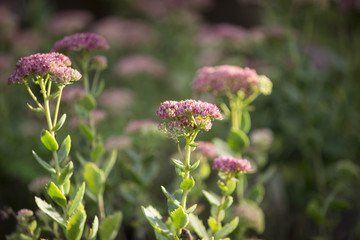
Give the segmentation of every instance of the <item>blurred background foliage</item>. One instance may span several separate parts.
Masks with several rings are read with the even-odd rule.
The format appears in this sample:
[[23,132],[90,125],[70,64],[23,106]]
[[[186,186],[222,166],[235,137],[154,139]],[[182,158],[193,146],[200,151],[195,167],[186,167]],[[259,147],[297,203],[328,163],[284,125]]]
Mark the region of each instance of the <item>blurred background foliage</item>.
[[[254,102],[255,111],[251,112],[252,129],[267,128],[273,130],[274,140],[263,169],[274,168],[274,173],[266,184],[266,194],[262,205],[265,215],[265,231],[258,238],[270,239],[360,239],[359,203],[360,109],[360,4],[358,0],[275,0],[271,1],[221,0],[188,0],[184,1],[166,0],[95,0],[89,1],[3,0],[0,4],[0,206],[5,217],[8,207],[17,210],[24,207],[35,209],[32,192],[28,192],[28,186],[37,176],[45,174],[30,155],[31,150],[45,154],[45,149],[39,147],[39,136],[43,120],[24,107],[24,103],[30,101],[25,88],[7,85],[7,79],[13,70],[17,59],[38,52],[48,52],[56,41],[69,34],[87,31],[95,32],[105,37],[110,44],[112,50],[102,53],[108,58],[108,68],[101,76],[106,85],[103,96],[99,96],[99,107],[105,114],[97,124],[105,139],[123,137],[115,144],[120,152],[117,169],[109,178],[108,187],[114,189],[109,194],[115,208],[128,209],[124,216],[131,220],[132,211],[139,211],[137,201],[156,203],[156,199],[162,199],[160,185],[172,184],[166,179],[172,179],[174,173],[168,170],[169,156],[175,153],[172,144],[146,133],[132,134],[126,131],[126,127],[131,120],[147,119],[157,121],[155,113],[160,102],[171,99],[179,100],[193,97],[191,83],[199,67],[228,64],[254,68],[258,73],[266,75],[274,82],[273,95],[260,98]],[[229,122],[217,123],[208,134],[198,136],[202,141],[223,136]],[[3,219],[0,225],[0,235],[11,233],[14,223],[11,219]],[[76,138],[77,131],[68,121],[67,132]],[[74,111],[71,103],[64,103],[63,111],[68,112]],[[142,232],[132,239],[145,239],[146,234]],[[143,193],[140,199],[131,199],[139,191]],[[148,164],[153,167],[153,175],[148,174]],[[127,224],[123,224],[124,236],[133,236],[126,233]],[[125,144],[128,137],[131,141],[131,147]],[[137,169],[137,173],[125,169]]]

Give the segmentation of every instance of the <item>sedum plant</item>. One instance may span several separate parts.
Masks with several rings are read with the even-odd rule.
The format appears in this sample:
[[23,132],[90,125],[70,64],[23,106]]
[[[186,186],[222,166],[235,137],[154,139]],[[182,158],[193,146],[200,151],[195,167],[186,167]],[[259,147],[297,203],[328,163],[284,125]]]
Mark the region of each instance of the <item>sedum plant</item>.
[[[40,210],[48,216],[54,223],[51,232],[55,238],[65,238],[71,240],[77,240],[82,237],[87,216],[83,203],[83,198],[85,190],[85,185],[84,181],[72,195],[72,187],[71,180],[74,170],[73,162],[68,158],[71,146],[71,139],[69,134],[60,145],[56,137],[57,133],[62,127],[66,120],[66,113],[59,118],[60,106],[62,91],[65,87],[81,78],[81,74],[76,70],[72,68],[70,59],[61,53],[53,52],[52,53],[36,54],[21,58],[16,64],[16,68],[9,78],[9,84],[23,84],[36,104],[36,108],[29,104],[28,107],[33,111],[43,115],[47,124],[46,129],[42,130],[40,139],[45,148],[53,154],[51,160],[45,160],[34,151],[32,153],[37,162],[51,175],[51,180],[46,187],[48,200],[44,200],[39,197],[35,197],[36,203]],[[98,220],[95,216],[90,232],[87,235],[89,239],[95,239],[98,227]],[[41,229],[37,228],[36,232],[27,231],[33,235],[27,235],[26,239],[39,239]],[[38,86],[40,89],[41,102],[37,99],[38,93],[34,93],[30,85],[31,82]],[[54,100],[56,101],[55,105],[49,103]],[[30,229],[34,229],[34,226],[30,225]],[[52,105],[56,109],[51,109]]]

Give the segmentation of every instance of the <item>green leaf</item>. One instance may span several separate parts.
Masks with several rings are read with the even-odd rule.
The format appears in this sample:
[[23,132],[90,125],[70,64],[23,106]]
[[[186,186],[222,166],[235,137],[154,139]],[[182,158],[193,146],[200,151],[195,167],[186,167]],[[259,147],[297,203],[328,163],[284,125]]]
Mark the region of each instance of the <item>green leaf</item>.
[[189,217],[187,213],[186,214],[182,207],[180,207],[171,213],[171,217],[175,226],[179,229],[183,228],[187,225],[189,221]]
[[233,203],[233,199],[232,196],[227,196],[225,199],[224,203],[222,204],[221,209],[225,210],[225,209],[229,208],[232,204]]
[[236,187],[236,181],[234,180],[230,180],[229,182],[228,180],[227,187],[228,190],[226,191],[226,195],[231,195],[234,191]]
[[48,191],[48,194],[54,202],[56,202],[59,206],[64,207],[65,207],[67,202],[66,198],[57,186],[51,181],[48,186],[47,193]]
[[67,135],[67,136],[63,141],[58,152],[57,153],[59,163],[61,163],[66,159],[69,154],[71,147],[71,139],[70,135]]
[[93,94],[94,96],[98,96],[104,89],[105,87],[105,81],[103,80],[101,80],[99,84],[96,88],[95,90],[94,88]]
[[53,208],[50,204],[43,200],[37,197],[35,197],[35,201],[37,205],[40,209],[43,212],[52,219],[56,222],[65,227],[66,227],[66,222],[64,218],[57,212],[55,208]]
[[213,141],[212,141],[216,148],[217,151],[220,157],[222,155],[226,155],[235,156],[236,154],[236,153],[230,149],[228,143],[225,141],[219,138],[214,138]]
[[75,104],[74,107],[75,110],[78,115],[85,119],[88,119],[89,117],[89,113],[84,107],[79,104]]
[[93,133],[92,132],[89,127],[82,123],[79,124],[80,131],[87,140],[92,141],[96,138],[95,137]]
[[200,164],[200,160],[196,161],[193,165],[192,164],[189,170],[192,171],[196,169],[199,165]]
[[194,212],[197,206],[197,204],[195,204],[193,205],[187,209],[186,208],[186,213],[189,214],[193,212],[193,210]]
[[72,216],[75,211],[77,210],[81,203],[85,192],[85,182],[83,182],[81,186],[78,190],[72,202],[68,211],[69,216]]
[[216,219],[213,217],[209,217],[208,220],[208,224],[210,228],[213,232],[217,232],[218,231],[221,229],[221,223],[217,223]]
[[32,151],[32,153],[35,158],[40,165],[46,170],[50,173],[52,174],[56,174],[56,170],[49,164],[43,160],[37,155],[35,151]]
[[189,190],[193,188],[195,184],[195,182],[193,178],[193,177],[189,178],[188,178],[182,181],[181,185],[180,183],[180,188],[184,190],[184,191]]
[[248,133],[250,131],[251,125],[251,118],[249,112],[250,111],[243,111],[241,117],[241,126],[240,128],[246,133]]
[[183,170],[185,169],[185,165],[183,164],[184,163],[176,159],[173,158],[171,159],[175,165],[179,167]]
[[51,135],[49,131],[43,129],[41,133],[41,141],[46,148],[50,151],[57,151],[59,147],[57,142],[53,136]]
[[85,95],[81,100],[80,103],[83,108],[90,112],[91,111],[96,108],[96,102],[93,96],[89,94]]
[[59,186],[63,185],[65,181],[67,181],[72,176],[74,167],[72,161],[69,161],[69,162],[64,168],[61,172],[59,178],[58,177],[58,182]]
[[225,237],[235,230],[238,225],[239,221],[239,218],[237,217],[235,217],[231,222],[225,225],[218,231],[214,234],[215,239],[220,239]]
[[86,220],[86,212],[82,209],[78,209],[70,218],[68,221],[68,222],[66,230],[67,238],[70,240],[80,240],[82,235],[83,229],[84,231],[84,227]]
[[163,236],[170,240],[172,240],[175,238],[174,237],[171,231],[168,227],[167,225],[162,222],[162,217],[158,211],[150,205],[151,206],[145,207],[141,207],[144,214],[147,219],[152,227],[159,233]]
[[96,217],[95,215],[94,220],[92,224],[92,229],[91,227],[89,234],[89,238],[87,239],[92,240],[96,240],[96,238],[99,226],[99,221],[97,215]]
[[224,192],[227,192],[228,190],[228,188],[223,181],[219,180],[217,182],[218,187]]
[[44,114],[45,113],[44,109],[39,107],[36,108],[32,107],[28,102],[27,105],[31,111],[38,113],[43,113]]
[[57,123],[52,129],[52,132],[56,132],[57,131],[62,127],[66,120],[66,114],[64,113]]
[[117,150],[112,150],[109,156],[104,164],[103,169],[105,177],[106,179],[111,171],[112,170],[117,158]]
[[192,214],[189,215],[190,223],[193,229],[196,233],[201,239],[209,239],[209,237],[207,233],[206,229],[203,223],[196,215]]
[[100,225],[99,234],[100,232],[100,239],[103,240],[113,240],[117,236],[120,226],[122,219],[122,213],[120,212],[118,212],[114,214],[106,217],[106,218]]
[[238,152],[242,150],[248,146],[249,144],[249,139],[245,132],[244,132],[241,130],[231,130],[231,131],[228,137],[228,144],[231,150]]
[[164,188],[166,187],[161,186],[161,188],[163,192],[166,196],[169,201],[170,201],[178,207],[182,206],[181,205],[180,201],[179,201],[174,197],[175,196],[171,194]]
[[220,200],[218,196],[213,193],[208,192],[205,190],[202,191],[205,197],[206,197],[210,204],[218,207],[220,206]]
[[69,179],[65,181],[63,185],[64,193],[65,197],[66,196],[69,194],[71,185],[70,180]]
[[94,161],[98,161],[103,155],[105,151],[103,144],[99,143],[95,145],[95,146],[92,150],[90,154],[91,159]]
[[104,172],[95,165],[97,164],[91,163],[87,163],[84,168],[84,178],[90,190],[97,196],[98,194],[102,194],[104,190],[105,178]]
[[16,237],[20,239],[18,240],[33,240],[33,238],[24,234],[25,233],[20,233],[18,237]]
[[48,97],[47,96],[47,100],[52,100],[56,98],[58,95],[59,97],[60,91],[58,91],[56,92]]

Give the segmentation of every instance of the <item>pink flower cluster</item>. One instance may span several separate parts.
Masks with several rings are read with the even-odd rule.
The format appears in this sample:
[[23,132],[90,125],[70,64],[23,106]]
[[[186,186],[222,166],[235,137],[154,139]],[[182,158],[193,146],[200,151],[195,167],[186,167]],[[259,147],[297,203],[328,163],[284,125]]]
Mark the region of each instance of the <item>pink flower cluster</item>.
[[195,94],[199,94],[205,92],[209,92],[215,95],[222,94],[236,94],[239,90],[243,90],[245,94],[250,95],[258,86],[258,75],[255,70],[248,68],[242,68],[237,66],[227,65],[220,65],[222,66],[208,67],[204,67],[199,69],[193,81],[193,90]]
[[166,120],[159,127],[166,132],[171,138],[178,138],[176,137],[187,135],[193,132],[193,131],[203,129],[207,131],[211,129],[212,125],[211,121],[216,119],[219,120],[224,119],[220,111],[216,105],[205,102],[190,99],[182,101],[166,101],[160,104],[157,114],[162,120]]
[[209,158],[214,158],[219,155],[216,148],[212,143],[203,141],[198,141],[199,146],[196,149],[196,151],[200,153],[206,157]]
[[241,159],[230,156],[221,156],[215,159],[214,158],[214,162],[212,168],[223,172],[238,173],[244,173],[252,171],[253,169],[249,161],[245,159]]
[[155,126],[156,128],[156,123],[153,121],[149,119],[143,119],[141,120],[134,120],[129,122],[124,132],[131,133],[137,132],[145,128],[150,128]]
[[86,32],[84,33],[78,33],[68,36],[67,36],[60,40],[55,43],[51,50],[52,52],[67,51],[77,51],[86,50],[91,51],[95,50],[110,49],[109,45],[105,39],[101,36],[94,33]]
[[81,74],[76,70],[70,67],[71,63],[70,59],[66,56],[60,53],[53,52],[51,53],[46,53],[42,54],[38,53],[30,56],[21,58],[16,64],[16,69],[10,76],[8,80],[9,84],[19,83],[23,82],[25,78],[32,74],[36,76],[44,77],[49,74],[51,80],[61,84],[66,84],[71,81],[79,80],[81,78]]

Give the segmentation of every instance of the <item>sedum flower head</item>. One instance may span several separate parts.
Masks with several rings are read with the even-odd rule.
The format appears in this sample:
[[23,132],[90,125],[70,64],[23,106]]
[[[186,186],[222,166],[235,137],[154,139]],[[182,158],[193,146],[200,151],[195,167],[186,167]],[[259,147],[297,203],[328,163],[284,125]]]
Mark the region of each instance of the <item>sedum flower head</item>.
[[[219,65],[221,66],[209,67],[204,67],[199,69],[193,81],[193,89],[196,94],[204,93],[205,92],[209,92],[215,95],[224,94],[237,94],[241,90],[247,95],[251,95],[254,91],[258,91],[259,87],[261,87],[261,93],[268,94],[271,92],[271,87],[269,87],[269,82],[272,82],[267,78],[265,76],[259,76],[255,70],[247,67],[243,68],[237,66],[227,65]],[[265,82],[264,77],[266,78]]]
[[52,52],[73,51],[80,52],[78,51],[85,50],[92,51],[96,50],[109,49],[109,45],[105,39],[101,36],[97,34],[88,32],[84,32],[86,33],[78,33],[68,36],[67,36],[60,40],[55,43],[51,50]]
[[206,157],[209,158],[214,158],[218,156],[218,153],[216,148],[215,145],[210,142],[202,141],[198,141],[199,146],[197,146],[196,151],[200,153]]
[[236,158],[231,156],[221,156],[215,159],[214,158],[213,168],[222,172],[238,174],[236,173],[246,173],[252,171],[253,169],[249,161],[245,159]]
[[182,136],[187,136],[196,131],[203,129],[206,131],[210,130],[212,126],[212,120],[218,119],[219,120],[224,119],[220,111],[216,105],[205,102],[189,99],[182,101],[166,101],[160,104],[157,114],[164,122],[160,124],[160,128],[171,138],[176,138]]
[[28,77],[31,76],[37,76],[44,77],[49,75],[50,79],[60,84],[66,84],[72,81],[80,80],[81,74],[76,70],[70,67],[71,63],[70,59],[66,56],[60,53],[53,52],[51,53],[46,53],[42,54],[38,53],[30,56],[21,58],[16,64],[16,69],[10,76],[8,80],[8,84],[21,83]]

